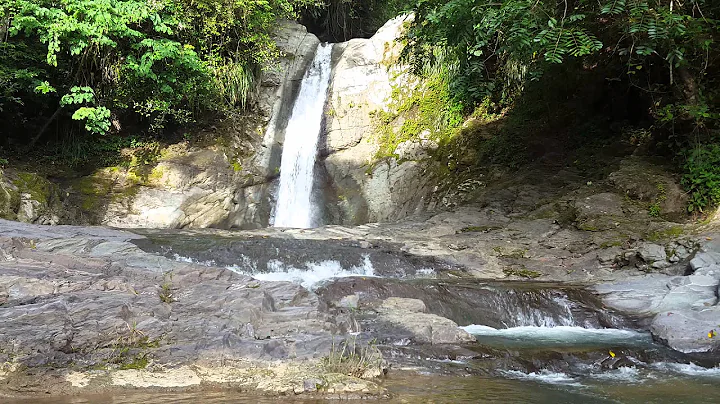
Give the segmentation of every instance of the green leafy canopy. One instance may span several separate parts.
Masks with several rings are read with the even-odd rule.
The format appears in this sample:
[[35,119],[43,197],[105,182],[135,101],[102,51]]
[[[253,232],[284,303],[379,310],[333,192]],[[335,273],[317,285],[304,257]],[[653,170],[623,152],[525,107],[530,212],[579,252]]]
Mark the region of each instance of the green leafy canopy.
[[[246,104],[256,66],[266,65],[277,53],[271,34],[277,20],[294,17],[297,9],[315,3],[311,0],[51,0],[7,0],[0,5],[0,84],[6,84],[0,92],[0,113],[28,117],[35,115],[31,121],[44,130],[46,121],[37,118],[82,121],[84,129],[96,135],[107,134],[113,116],[120,120],[140,121],[152,132],[161,133],[168,124],[181,125],[194,121],[201,112],[219,112]],[[59,108],[67,113],[49,114]]]

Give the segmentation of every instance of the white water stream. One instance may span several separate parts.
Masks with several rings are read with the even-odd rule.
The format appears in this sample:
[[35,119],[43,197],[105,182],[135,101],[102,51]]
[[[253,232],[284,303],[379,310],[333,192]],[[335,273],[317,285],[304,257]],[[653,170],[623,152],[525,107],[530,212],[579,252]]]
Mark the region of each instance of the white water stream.
[[317,219],[311,195],[314,175],[314,167],[325,102],[330,81],[332,44],[319,44],[314,59],[304,77],[287,126],[283,148],[280,173],[280,184],[275,212],[273,227],[310,228],[316,226]]

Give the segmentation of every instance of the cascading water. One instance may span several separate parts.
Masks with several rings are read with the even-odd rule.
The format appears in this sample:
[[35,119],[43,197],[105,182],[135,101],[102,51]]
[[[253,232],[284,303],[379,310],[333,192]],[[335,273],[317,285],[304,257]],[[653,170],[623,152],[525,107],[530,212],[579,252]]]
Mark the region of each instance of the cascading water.
[[275,212],[273,227],[309,228],[316,225],[315,210],[311,198],[318,139],[320,133],[324,107],[330,80],[332,44],[320,44],[310,67],[304,77],[287,126],[281,161],[280,184]]

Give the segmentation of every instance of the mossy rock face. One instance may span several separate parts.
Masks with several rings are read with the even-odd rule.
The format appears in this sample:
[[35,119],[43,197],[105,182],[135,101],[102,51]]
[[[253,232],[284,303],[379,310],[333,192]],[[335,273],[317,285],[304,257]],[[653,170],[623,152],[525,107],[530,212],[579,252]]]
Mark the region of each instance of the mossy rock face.
[[8,173],[9,183],[0,184],[0,216],[8,219],[31,223],[58,224],[60,209],[60,191],[58,186],[39,174],[30,172],[18,171]]
[[143,185],[148,183],[135,175],[132,170],[120,167],[107,167],[87,176],[79,178],[70,183],[71,205],[78,210],[77,215],[82,218],[82,223],[93,224],[100,224],[104,219],[105,213],[110,205],[118,203],[130,206]]
[[25,193],[30,194],[32,199],[37,201],[42,204],[47,205],[52,193],[53,184],[45,178],[35,173],[25,172],[18,172],[14,174],[15,178],[12,182],[18,189],[21,194]]
[[11,220],[15,220],[17,216],[17,212],[20,202],[20,193],[10,185],[2,183],[2,179],[0,176],[0,218]]
[[112,186],[112,182],[104,178],[94,175],[91,176],[83,177],[74,184],[80,195],[80,207],[85,211],[93,211],[105,202],[107,195],[111,192]]

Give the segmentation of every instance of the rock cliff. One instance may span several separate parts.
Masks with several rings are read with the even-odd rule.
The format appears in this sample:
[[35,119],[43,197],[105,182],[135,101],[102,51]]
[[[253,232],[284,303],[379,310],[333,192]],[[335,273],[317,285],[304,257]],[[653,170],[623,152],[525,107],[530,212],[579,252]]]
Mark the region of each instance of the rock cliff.
[[325,173],[328,222],[340,224],[358,224],[370,222],[395,220],[422,211],[434,186],[426,168],[426,149],[434,147],[430,142],[419,144],[404,144],[395,151],[397,158],[392,157],[377,161],[376,156],[378,149],[378,128],[377,113],[389,109],[394,88],[401,86],[411,89],[414,85],[404,66],[394,64],[402,48],[400,38],[409,17],[401,16],[390,21],[370,39],[356,39],[336,45],[336,57],[326,114],[326,128],[324,140],[320,145],[321,163]]

